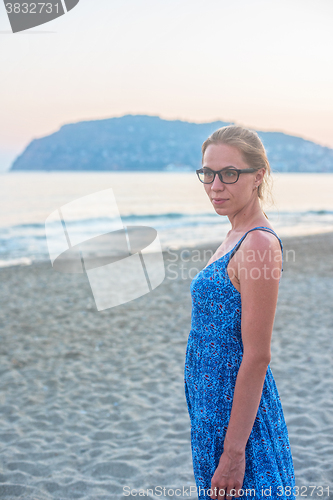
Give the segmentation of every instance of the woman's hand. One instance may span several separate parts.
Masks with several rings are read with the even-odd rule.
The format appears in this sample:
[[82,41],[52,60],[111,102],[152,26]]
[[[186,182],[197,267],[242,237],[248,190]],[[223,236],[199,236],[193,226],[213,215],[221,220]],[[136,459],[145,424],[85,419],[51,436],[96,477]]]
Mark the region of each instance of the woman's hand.
[[212,499],[225,500],[230,500],[238,498],[238,490],[242,488],[245,472],[245,451],[235,453],[227,450],[224,450],[219,462],[219,464],[212,478],[211,484],[211,488],[214,494],[210,496]]

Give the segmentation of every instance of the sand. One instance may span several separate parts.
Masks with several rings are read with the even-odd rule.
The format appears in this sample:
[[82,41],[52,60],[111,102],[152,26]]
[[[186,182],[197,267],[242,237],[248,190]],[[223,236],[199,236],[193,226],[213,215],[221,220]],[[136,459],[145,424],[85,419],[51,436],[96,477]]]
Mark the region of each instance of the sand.
[[[0,498],[32,500],[109,500],[139,497],[140,488],[152,498],[197,498],[194,493],[189,497],[189,487],[194,488],[190,444],[190,428],[183,388],[183,365],[191,315],[190,278],[207,263],[211,254],[218,246],[218,242],[200,250],[203,261],[195,262],[196,253],[189,249],[181,254],[193,261],[182,262],[173,255],[165,254],[167,277],[159,287],[149,294],[115,308],[97,312],[86,276],[58,274],[49,263],[0,269],[0,358]],[[303,493],[299,498],[333,498],[333,427],[332,374],[333,233],[295,238],[284,238],[285,256],[288,250],[295,250],[295,262],[290,252],[284,267],[273,334],[271,366],[280,394],[289,432],[297,483]],[[316,486],[311,497],[309,485]],[[325,489],[320,497],[320,485]]]

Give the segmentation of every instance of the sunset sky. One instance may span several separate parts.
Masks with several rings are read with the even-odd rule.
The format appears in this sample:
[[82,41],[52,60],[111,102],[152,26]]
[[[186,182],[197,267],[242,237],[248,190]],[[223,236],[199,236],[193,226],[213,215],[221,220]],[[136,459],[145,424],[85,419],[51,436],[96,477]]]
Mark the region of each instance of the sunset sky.
[[333,0],[122,0],[117,2],[109,0],[81,0],[73,10],[54,21],[25,32],[12,34],[3,2],[0,3],[0,59],[1,63],[0,96],[0,161],[8,161],[23,150],[31,140],[54,132],[65,123],[132,114],[158,115],[167,119],[180,119],[199,122],[219,119],[238,123],[261,130],[280,130],[333,147],[333,66],[332,62],[333,32]]

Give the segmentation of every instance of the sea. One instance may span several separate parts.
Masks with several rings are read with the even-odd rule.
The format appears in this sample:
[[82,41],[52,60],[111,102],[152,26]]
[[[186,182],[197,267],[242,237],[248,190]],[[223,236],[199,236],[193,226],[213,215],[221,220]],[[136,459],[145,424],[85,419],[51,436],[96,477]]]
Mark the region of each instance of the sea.
[[[66,226],[81,241],[90,239],[95,235],[119,228],[119,215],[124,226],[146,226],[156,229],[163,250],[186,248],[190,249],[199,245],[220,244],[231,227],[228,218],[217,214],[195,172],[0,172],[0,267],[26,265],[50,259],[45,230],[45,220],[58,209],[66,211],[65,205],[77,200],[71,211],[67,213]],[[263,207],[270,221],[280,237],[312,234],[333,231],[333,173],[275,173],[272,177],[272,200]],[[118,216],[110,212],[108,203],[86,204],[83,198],[93,194],[105,201],[105,190],[113,194],[119,212]],[[59,240],[59,224],[49,224],[48,237],[54,248]]]

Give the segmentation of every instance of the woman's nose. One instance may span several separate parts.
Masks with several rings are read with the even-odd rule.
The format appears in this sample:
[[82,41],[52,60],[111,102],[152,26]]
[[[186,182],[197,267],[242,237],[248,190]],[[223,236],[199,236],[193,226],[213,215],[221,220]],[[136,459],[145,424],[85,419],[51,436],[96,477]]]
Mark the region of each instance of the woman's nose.
[[224,189],[225,188],[225,184],[220,180],[218,175],[216,173],[213,183],[211,185],[211,189],[215,191],[219,191]]

